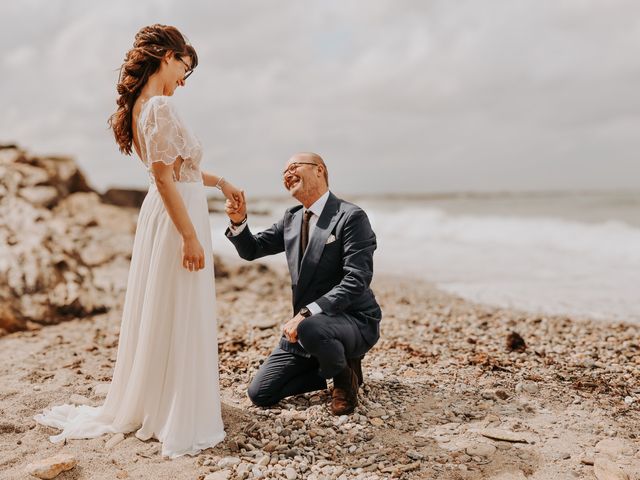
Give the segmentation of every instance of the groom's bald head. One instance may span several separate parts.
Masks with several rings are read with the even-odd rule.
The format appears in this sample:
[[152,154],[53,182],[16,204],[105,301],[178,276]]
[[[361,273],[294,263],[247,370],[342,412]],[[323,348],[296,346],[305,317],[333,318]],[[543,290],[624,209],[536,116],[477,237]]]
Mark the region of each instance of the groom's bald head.
[[294,155],[288,160],[283,173],[283,181],[286,189],[307,208],[318,198],[328,190],[328,171],[325,163],[321,156],[315,153],[309,152],[299,152]]

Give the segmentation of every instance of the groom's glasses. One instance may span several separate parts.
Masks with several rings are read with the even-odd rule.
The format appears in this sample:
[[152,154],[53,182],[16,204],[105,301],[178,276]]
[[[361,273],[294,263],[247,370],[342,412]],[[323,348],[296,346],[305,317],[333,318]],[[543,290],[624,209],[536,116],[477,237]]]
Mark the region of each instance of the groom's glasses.
[[318,165],[317,163],[309,162],[292,162],[287,168],[287,169],[283,171],[283,177],[287,175],[287,173],[294,173],[300,165]]
[[183,80],[186,80],[193,72],[193,71],[190,67],[183,59],[178,57],[178,60],[183,63],[183,64],[187,69],[187,70],[183,78]]

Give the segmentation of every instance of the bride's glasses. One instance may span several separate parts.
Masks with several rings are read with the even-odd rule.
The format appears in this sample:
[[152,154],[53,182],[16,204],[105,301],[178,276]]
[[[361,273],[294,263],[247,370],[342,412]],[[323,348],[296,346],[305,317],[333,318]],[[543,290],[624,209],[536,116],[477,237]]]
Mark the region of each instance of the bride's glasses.
[[193,71],[190,67],[183,59],[178,57],[178,59],[186,68],[187,69],[183,78],[183,80],[186,80],[193,72]]
[[297,169],[300,165],[318,165],[317,163],[309,162],[292,162],[287,168],[287,169],[283,171],[283,177],[287,175],[287,173],[289,173],[293,174]]

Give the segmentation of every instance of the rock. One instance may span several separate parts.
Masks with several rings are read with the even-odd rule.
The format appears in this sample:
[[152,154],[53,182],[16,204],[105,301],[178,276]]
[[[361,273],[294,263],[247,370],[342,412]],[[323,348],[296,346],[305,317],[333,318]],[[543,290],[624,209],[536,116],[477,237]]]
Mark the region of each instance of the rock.
[[112,250],[99,243],[91,243],[80,251],[80,257],[84,264],[91,267],[99,266],[112,259],[115,254]]
[[263,449],[264,451],[270,453],[274,452],[279,445],[279,443],[275,441],[271,441],[264,446]]
[[382,419],[378,418],[373,418],[369,420],[371,424],[377,427],[383,426],[385,422]]
[[500,440],[517,443],[529,443],[529,435],[519,432],[515,432],[494,428],[486,428],[478,431],[479,434],[488,438]]
[[510,395],[504,390],[500,389],[496,389],[494,392],[495,396],[500,399],[503,400],[504,400],[508,399]]
[[57,203],[59,193],[54,187],[46,186],[34,186],[20,189],[20,196],[35,206],[44,207],[49,208]]
[[82,395],[76,394],[72,394],[69,399],[69,402],[76,405],[90,405],[91,401],[86,397]]
[[266,466],[268,465],[270,461],[270,456],[268,455],[266,455],[264,456],[258,460],[257,465],[262,466]]
[[28,464],[25,469],[27,473],[41,479],[53,479],[61,473],[73,469],[77,464],[77,460],[73,455],[65,454],[60,454]]
[[484,399],[488,400],[492,400],[496,398],[495,395],[494,391],[490,390],[485,390],[481,392],[481,397]]
[[[3,247],[0,256],[0,335],[30,329],[35,325],[46,325],[105,312],[110,308],[121,307],[126,285],[126,280],[136,222],[136,211],[105,204],[89,186],[72,158],[34,157],[19,149],[0,149],[0,243]],[[119,282],[111,282],[112,277],[117,277]]]
[[114,435],[105,443],[105,448],[109,450],[113,448],[120,443],[125,439],[125,437],[123,433],[118,433]]
[[623,439],[617,438],[607,438],[598,442],[595,447],[595,451],[609,455],[614,459],[620,455],[624,455],[631,456],[635,453],[636,449],[631,443]]
[[422,460],[424,459],[424,455],[418,452],[414,451],[408,451],[407,454],[408,457],[413,460]]
[[94,396],[99,397],[105,397],[108,393],[110,387],[110,383],[98,383],[93,386],[92,391]]
[[516,332],[510,332],[506,339],[506,347],[509,352],[523,352],[527,347],[527,346],[523,338]]
[[110,188],[101,197],[102,201],[109,204],[123,207],[140,208],[147,193],[147,190],[137,189],[130,189]]
[[246,463],[240,463],[236,469],[236,475],[240,480],[244,480],[248,476],[252,466]]
[[386,411],[382,409],[378,408],[379,409],[373,409],[368,412],[368,416],[371,418],[382,417],[380,416],[386,415]]
[[209,474],[204,477],[204,480],[227,480],[231,477],[232,471],[227,469],[223,470],[220,470]]
[[254,467],[251,472],[254,478],[259,479],[264,477],[262,470],[257,467]]
[[610,460],[604,457],[596,457],[594,461],[594,474],[598,480],[629,480],[629,476],[616,464]]
[[484,443],[477,443],[469,446],[465,449],[466,453],[471,456],[488,457],[492,455],[497,451],[496,447],[490,444]]
[[298,477],[298,475],[294,468],[288,467],[285,470],[285,476],[287,480],[296,480]]
[[502,472],[494,476],[489,477],[488,480],[527,480],[527,478],[523,472],[518,470],[511,472]]
[[237,457],[225,457],[220,460],[219,460],[217,464],[219,468],[224,468],[240,464],[241,460]]

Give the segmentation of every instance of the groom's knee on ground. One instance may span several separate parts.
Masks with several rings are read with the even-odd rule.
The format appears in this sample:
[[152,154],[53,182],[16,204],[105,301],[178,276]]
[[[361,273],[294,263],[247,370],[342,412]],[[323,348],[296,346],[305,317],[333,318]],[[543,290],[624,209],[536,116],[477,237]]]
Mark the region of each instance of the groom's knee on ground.
[[263,389],[259,383],[254,381],[249,386],[247,390],[247,394],[252,403],[256,406],[261,407],[268,407],[276,404],[280,400],[274,400],[273,396],[265,389]]

